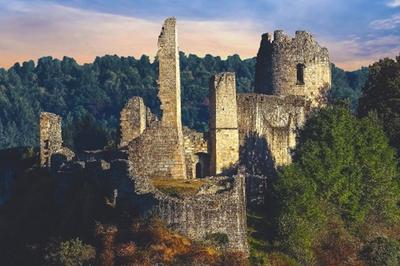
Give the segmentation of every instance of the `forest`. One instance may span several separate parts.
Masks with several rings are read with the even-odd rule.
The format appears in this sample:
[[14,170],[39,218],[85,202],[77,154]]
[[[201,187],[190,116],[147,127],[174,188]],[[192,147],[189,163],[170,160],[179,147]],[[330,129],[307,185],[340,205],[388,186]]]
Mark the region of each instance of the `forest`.
[[[41,111],[53,112],[63,117],[63,135],[66,145],[74,149],[98,149],[118,142],[119,114],[126,102],[133,96],[141,96],[154,113],[160,115],[160,104],[157,97],[157,86],[158,64],[156,60],[151,62],[149,57],[144,55],[139,59],[106,55],[102,57],[97,57],[92,64],[79,65],[74,59],[66,57],[60,60],[49,57],[40,58],[36,64],[32,61],[17,63],[9,69],[0,69],[0,145],[0,149],[29,146],[38,146],[38,119]],[[192,54],[187,55],[181,52],[180,57],[182,96],[182,119],[185,126],[201,131],[207,131],[208,123],[208,89],[210,77],[217,72],[232,71],[236,73],[237,87],[238,92],[252,92],[254,87],[255,58],[242,60],[237,54],[223,59],[218,56],[205,55],[204,59]],[[367,80],[368,69],[364,68],[350,73],[332,65],[333,88],[331,95],[333,99],[347,99],[355,110],[362,87]]]

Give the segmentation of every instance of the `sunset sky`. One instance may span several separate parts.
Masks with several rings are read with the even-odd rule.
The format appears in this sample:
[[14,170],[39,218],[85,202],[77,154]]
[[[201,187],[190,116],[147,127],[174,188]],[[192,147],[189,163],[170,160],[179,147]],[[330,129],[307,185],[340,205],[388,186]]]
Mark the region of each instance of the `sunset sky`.
[[332,62],[345,69],[352,70],[369,64],[383,57],[394,57],[400,54],[400,0],[228,0],[89,0],[56,0],[52,1],[40,0],[0,0],[0,67],[9,67],[15,63],[50,55],[59,58],[66,56],[74,57],[79,63],[92,62],[95,56],[110,54],[138,57],[144,53],[154,57],[157,47],[157,39],[162,22],[166,17],[175,16],[178,21],[180,50],[202,56],[206,54],[225,56],[237,53],[243,58],[252,57],[256,55],[262,33],[281,28],[293,36],[296,29],[311,31],[320,43],[329,49]]

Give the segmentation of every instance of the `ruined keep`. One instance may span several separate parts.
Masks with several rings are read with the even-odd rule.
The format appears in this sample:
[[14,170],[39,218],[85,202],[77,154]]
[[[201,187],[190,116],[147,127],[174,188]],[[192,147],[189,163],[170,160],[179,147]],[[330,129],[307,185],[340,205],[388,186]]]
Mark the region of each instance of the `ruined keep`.
[[314,39],[310,33],[303,31],[297,31],[293,39],[280,30],[276,30],[272,41],[270,33],[263,34],[257,57],[255,79],[255,93],[238,94],[238,118],[240,142],[242,149],[246,146],[246,142],[253,141],[248,137],[264,139],[267,145],[275,166],[284,165],[291,162],[291,150],[296,146],[296,130],[304,124],[307,116],[313,108],[323,106],[326,101],[326,94],[331,86],[331,71],[328,50],[320,46]]
[[209,128],[209,134],[210,174],[215,175],[220,174],[234,166],[239,160],[239,140],[237,114],[236,91],[236,86],[235,73],[226,73],[216,74],[211,78],[209,92],[210,107]]
[[[218,73],[211,78],[209,92],[209,132],[197,132],[181,125],[180,72],[176,23],[175,18],[167,18],[158,39],[159,81],[159,97],[161,104],[162,118],[156,117],[144,103],[142,98],[136,96],[130,99],[120,113],[121,140],[118,150],[86,151],[76,156],[62,145],[60,116],[43,112],[40,121],[40,157],[42,166],[51,168],[51,172],[59,181],[59,196],[69,181],[85,176],[98,181],[112,198],[113,204],[133,203],[143,217],[155,215],[162,219],[169,227],[193,239],[200,241],[213,234],[225,234],[228,240],[226,248],[248,254],[246,215],[246,204],[257,204],[265,202],[265,191],[270,174],[277,166],[289,164],[291,160],[291,150],[296,146],[296,131],[302,127],[311,111],[325,104],[324,94],[331,87],[330,64],[327,49],[319,46],[310,33],[298,31],[293,39],[277,30],[272,41],[270,34],[263,34],[256,64],[256,85],[254,93],[236,93],[235,73]],[[156,185],[158,181],[166,181],[170,184],[177,182],[199,186],[191,195],[172,195]]]
[[275,31],[273,41],[269,33],[262,35],[262,40],[257,57],[255,90],[257,93],[283,96],[292,95],[304,96],[311,101],[312,106],[319,106],[325,102],[325,95],[331,86],[331,71],[328,50],[318,44],[310,33],[303,31],[296,31],[294,39],[290,37],[280,30]]

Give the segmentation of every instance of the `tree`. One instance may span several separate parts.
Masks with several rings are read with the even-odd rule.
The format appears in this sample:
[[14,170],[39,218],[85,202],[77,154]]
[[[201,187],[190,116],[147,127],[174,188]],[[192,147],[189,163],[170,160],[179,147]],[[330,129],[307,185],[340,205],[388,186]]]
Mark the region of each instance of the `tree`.
[[87,262],[94,259],[96,253],[94,247],[85,244],[78,238],[65,241],[54,241],[49,244],[46,248],[46,253],[44,259],[45,265],[75,266],[78,265],[91,265]]
[[279,172],[279,176],[272,185],[274,197],[278,203],[279,213],[277,219],[277,232],[283,244],[283,249],[291,255],[303,262],[310,262],[313,258],[313,247],[326,226],[328,219],[337,216],[349,227],[361,225],[371,216],[383,223],[389,224],[398,222],[400,217],[399,209],[400,195],[400,185],[395,152],[388,144],[388,140],[376,119],[370,116],[360,119],[351,114],[348,108],[335,106],[331,106],[313,114],[299,133],[298,144],[294,152],[293,164],[285,167]]
[[367,116],[371,112],[376,112],[380,121],[382,122],[385,130],[392,146],[396,148],[398,153],[400,153],[400,56],[395,60],[386,58],[372,65],[370,68],[368,80],[363,90],[363,94],[360,99],[358,112],[361,117]]

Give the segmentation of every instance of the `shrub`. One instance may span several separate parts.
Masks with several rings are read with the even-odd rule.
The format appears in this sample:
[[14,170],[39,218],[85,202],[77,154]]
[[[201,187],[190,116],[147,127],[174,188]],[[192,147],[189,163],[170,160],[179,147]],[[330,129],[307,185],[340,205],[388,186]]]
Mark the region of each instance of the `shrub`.
[[210,242],[215,245],[219,246],[223,246],[222,247],[227,245],[229,241],[227,234],[223,233],[214,233],[210,234],[211,233],[207,234],[206,233],[205,240]]
[[46,247],[44,259],[44,263],[47,265],[73,266],[78,265],[85,265],[95,258],[95,249],[90,245],[86,245],[78,238],[70,240],[61,242],[59,241],[53,241]]
[[400,245],[399,241],[390,238],[382,237],[377,237],[365,246],[362,252],[362,256],[368,265],[375,266],[393,266],[400,265]]

